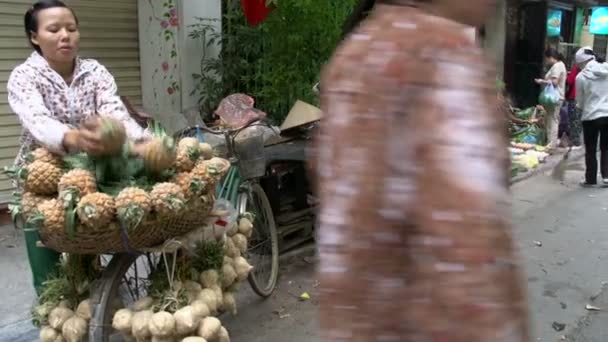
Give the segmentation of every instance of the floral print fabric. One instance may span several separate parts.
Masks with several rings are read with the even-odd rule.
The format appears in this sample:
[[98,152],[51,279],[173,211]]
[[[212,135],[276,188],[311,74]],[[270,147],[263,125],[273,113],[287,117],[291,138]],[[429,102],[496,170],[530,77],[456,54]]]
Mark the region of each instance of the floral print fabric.
[[149,135],[130,116],[126,108],[120,99],[115,81],[113,77],[104,66],[92,59],[77,59],[73,80],[68,85],[63,78],[49,66],[45,59],[35,51],[24,63],[16,67],[11,74],[7,85],[9,105],[18,116],[23,128],[20,144],[21,148],[16,160],[17,164],[21,163],[24,155],[36,145],[44,146],[56,153],[64,153],[62,143],[65,132],[76,127],[84,120],[94,115],[107,115],[123,122],[126,128],[128,136],[132,139],[140,139]]
[[319,236],[321,298],[320,321],[324,341],[493,342],[528,342],[527,305],[511,235],[506,125],[503,115],[497,111],[495,73],[462,25],[407,7],[377,5],[370,18],[348,37],[324,72],[321,103],[325,114],[318,143],[317,166],[321,206]]

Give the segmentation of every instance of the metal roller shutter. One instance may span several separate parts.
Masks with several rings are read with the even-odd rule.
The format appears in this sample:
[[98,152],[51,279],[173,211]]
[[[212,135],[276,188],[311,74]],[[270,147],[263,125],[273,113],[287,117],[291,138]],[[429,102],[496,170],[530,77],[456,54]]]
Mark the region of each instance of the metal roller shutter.
[[[129,98],[134,105],[141,105],[141,86],[138,33],[137,0],[66,0],[65,2],[74,9],[80,21],[81,39],[80,56],[97,59],[108,68],[115,78],[121,95]],[[7,101],[6,83],[11,70],[26,59],[32,51],[25,38],[23,27],[23,14],[34,1],[14,0],[0,0],[0,168],[12,164],[18,149],[18,141],[21,131],[21,127],[16,116],[11,110]],[[6,203],[12,191],[11,183],[4,175],[0,175],[0,203]]]

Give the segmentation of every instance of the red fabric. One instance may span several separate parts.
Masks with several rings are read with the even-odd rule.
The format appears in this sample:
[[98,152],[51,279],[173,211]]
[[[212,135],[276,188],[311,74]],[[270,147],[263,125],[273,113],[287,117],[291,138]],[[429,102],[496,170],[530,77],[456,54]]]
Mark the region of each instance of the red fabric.
[[264,21],[268,15],[274,8],[274,6],[266,7],[266,0],[241,0],[241,6],[247,20],[250,25],[253,26],[257,25]]
[[566,95],[566,99],[569,100],[575,100],[576,96],[576,78],[579,72],[578,66],[574,65],[573,66],[571,70],[568,74],[566,81],[566,83],[568,91]]

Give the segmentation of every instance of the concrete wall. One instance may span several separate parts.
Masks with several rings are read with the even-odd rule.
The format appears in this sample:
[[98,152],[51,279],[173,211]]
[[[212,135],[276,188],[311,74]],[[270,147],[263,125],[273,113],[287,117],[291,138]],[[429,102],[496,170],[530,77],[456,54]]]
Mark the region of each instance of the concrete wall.
[[[197,107],[198,95],[190,95],[193,89],[194,81],[192,74],[200,72],[200,65],[203,46],[203,42],[189,38],[190,25],[197,23],[197,17],[215,19],[221,19],[221,0],[138,0],[140,53],[143,107],[158,118],[172,125],[181,125],[175,120],[183,118],[182,113],[189,109]],[[211,57],[219,55],[219,47],[207,52]],[[221,31],[221,21],[217,21],[217,29]]]

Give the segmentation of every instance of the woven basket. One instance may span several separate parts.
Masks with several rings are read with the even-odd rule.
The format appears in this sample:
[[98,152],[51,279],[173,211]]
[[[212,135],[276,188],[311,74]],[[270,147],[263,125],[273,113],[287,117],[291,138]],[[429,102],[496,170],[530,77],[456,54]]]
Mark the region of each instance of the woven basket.
[[100,254],[126,252],[136,252],[140,249],[156,246],[171,238],[183,235],[205,223],[211,210],[211,206],[200,203],[195,206],[191,206],[186,210],[176,214],[174,218],[162,218],[151,216],[135,228],[128,230],[123,230],[118,222],[113,222],[103,230],[94,230],[80,225],[72,237],[65,231],[49,231],[44,228],[40,228],[40,237],[45,246],[59,252],[77,254]]
[[[101,254],[125,252],[133,252],[137,253],[139,249],[144,249],[158,246],[168,239],[183,235],[205,224],[213,208],[213,201],[205,202],[192,200],[184,210],[169,218],[156,216],[152,214],[136,227],[128,230],[122,228],[118,222],[113,222],[102,230],[93,230],[80,224],[72,236],[65,231],[50,231],[44,227],[40,229],[41,242],[46,246],[58,252],[76,254]],[[213,161],[222,177],[226,174],[231,165],[229,161],[215,157]]]

